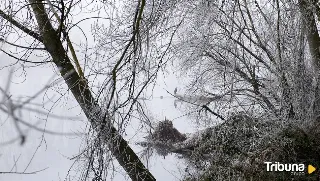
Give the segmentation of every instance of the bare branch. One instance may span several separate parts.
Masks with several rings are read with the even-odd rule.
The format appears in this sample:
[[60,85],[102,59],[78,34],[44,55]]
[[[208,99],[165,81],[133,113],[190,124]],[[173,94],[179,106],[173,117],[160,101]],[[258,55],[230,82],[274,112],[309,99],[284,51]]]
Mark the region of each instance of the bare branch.
[[0,11],[0,16],[6,20],[11,23],[18,28],[27,34],[34,38],[40,42],[44,43],[43,42],[43,40],[41,36],[37,33],[31,30],[25,26],[22,25],[11,17],[11,16],[6,14],[6,13],[1,10]]

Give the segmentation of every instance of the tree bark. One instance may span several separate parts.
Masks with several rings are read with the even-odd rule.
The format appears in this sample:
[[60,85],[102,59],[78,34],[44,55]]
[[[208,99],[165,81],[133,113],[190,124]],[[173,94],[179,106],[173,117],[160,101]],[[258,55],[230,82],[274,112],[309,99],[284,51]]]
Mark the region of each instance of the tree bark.
[[60,71],[61,76],[63,77],[68,87],[69,88],[94,129],[101,134],[102,138],[108,146],[113,155],[124,169],[132,180],[137,181],[153,181],[155,179],[128,144],[118,132],[111,122],[110,117],[105,117],[103,111],[94,98],[87,84],[86,80],[80,78],[74,67],[69,59],[60,39],[51,24],[47,14],[42,0],[29,0],[37,22],[40,31],[42,43],[43,43],[46,49],[52,57],[53,61]]
[[319,79],[320,65],[320,39],[314,15],[312,11],[313,6],[309,1],[303,0],[299,0],[299,5],[300,11],[306,27],[306,30],[305,30],[311,56],[312,56],[312,63],[316,78],[317,81],[315,91],[315,99],[313,107],[313,109],[315,120],[320,121],[320,83]]

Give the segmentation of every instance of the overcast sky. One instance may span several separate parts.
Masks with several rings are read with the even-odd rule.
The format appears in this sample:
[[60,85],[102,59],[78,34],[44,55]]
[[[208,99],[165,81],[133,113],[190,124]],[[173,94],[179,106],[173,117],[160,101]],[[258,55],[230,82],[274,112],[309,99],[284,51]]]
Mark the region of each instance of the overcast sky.
[[[0,151],[1,155],[0,160],[0,171],[10,171],[14,164],[15,160],[18,160],[14,171],[22,172],[29,163],[31,158],[39,145],[41,145],[38,149],[30,165],[26,171],[30,172],[43,169],[49,167],[44,171],[30,175],[20,175],[16,174],[0,175],[0,180],[9,180],[13,181],[28,180],[32,180],[36,181],[46,179],[55,180],[64,179],[70,167],[73,162],[68,159],[79,153],[83,137],[75,135],[73,136],[61,136],[44,134],[45,142],[42,138],[42,133],[30,129],[27,133],[27,142],[21,147],[18,142],[7,145],[2,145]],[[44,121],[40,122],[39,127],[43,127],[47,123],[46,129],[54,131],[67,133],[70,132],[81,133],[86,125],[86,120],[79,113],[81,112],[71,95],[67,95],[66,99],[58,103],[53,109],[52,114],[73,116],[79,118],[79,120],[61,120],[48,118],[48,121]],[[26,69],[26,80],[22,78],[19,71],[14,73],[10,90],[10,94],[16,97],[24,97],[33,95],[45,85],[52,75],[52,68],[41,67],[31,68]],[[150,164],[151,171],[158,180],[177,180],[181,174],[177,168],[179,162],[174,155],[170,155],[164,158],[156,156],[152,157]],[[165,117],[172,119],[180,116],[179,110],[173,107],[173,98],[166,98],[162,99],[156,98],[147,102],[154,118],[160,120]],[[11,123],[12,121],[2,114],[1,116],[0,139],[2,143],[15,137],[12,135],[17,135],[16,131]],[[168,96],[164,89],[171,90],[175,88],[177,81],[171,76],[164,79],[160,79],[159,84],[154,91],[154,97],[164,96]],[[173,120],[174,125],[182,132],[188,132],[192,131],[191,127],[186,117]],[[30,113],[24,112],[23,119],[34,123],[39,121],[39,116]],[[0,71],[1,83],[2,88],[7,80],[8,69],[3,69]],[[132,133],[127,135],[128,140],[134,133],[135,125],[131,125],[128,129],[133,128]],[[37,98],[36,102],[41,102],[47,98],[43,95]],[[8,61],[10,58],[2,54],[0,59]],[[133,145],[138,138],[134,138],[129,141]],[[123,180],[119,175],[113,180]],[[136,152],[142,148],[134,146]]]
[[[26,143],[22,146],[17,142],[7,145],[1,145],[0,154],[0,171],[9,171],[14,167],[13,171],[22,172],[29,165],[26,172],[31,172],[47,168],[47,169],[36,174],[27,175],[15,174],[0,174],[0,180],[8,180],[12,181],[31,180],[35,181],[46,180],[64,180],[67,172],[73,163],[69,158],[73,157],[80,152],[84,145],[84,135],[69,135],[63,136],[46,134],[42,138],[42,133],[31,129],[26,129],[27,137]],[[23,112],[23,119],[32,123],[38,123],[38,127],[44,127],[48,130],[66,133],[82,134],[88,122],[86,121],[71,94],[65,96],[57,103],[47,103],[46,108],[51,110],[52,114],[76,117],[71,120],[65,120],[49,118],[45,122],[45,116],[41,116],[28,112]],[[153,93],[155,98],[146,102],[155,121],[163,120],[164,118],[173,119],[174,126],[183,133],[196,131],[190,122],[187,117],[177,118],[184,114],[175,108],[173,103],[174,99],[167,94],[165,90],[172,92],[177,85],[182,87],[174,75],[168,75],[164,77],[159,73],[158,85],[155,88]],[[14,72],[9,93],[15,98],[31,96],[43,88],[54,75],[52,66],[48,66],[29,68],[25,69],[25,74],[21,74],[22,72],[19,66],[15,66],[16,71]],[[151,171],[158,180],[178,180],[183,172],[183,160],[177,159],[175,155],[170,155],[164,158],[157,156],[153,156],[150,161],[149,166]],[[17,135],[15,128],[12,124],[12,120],[7,119],[6,115],[0,114],[0,142],[2,143],[13,138]],[[9,69],[3,67],[13,60],[4,54],[0,54],[0,65],[3,69],[0,70],[1,87],[4,87],[7,81]],[[141,151],[140,147],[133,145],[137,140],[141,139],[141,135],[133,137],[137,129],[134,121],[133,124],[128,126],[128,135],[125,139],[129,140],[136,152]],[[33,102],[42,103],[56,92],[48,90],[45,94],[41,95]],[[123,180],[123,172],[115,176],[114,180]],[[60,96],[57,95],[51,99],[55,100]],[[165,96],[160,100],[159,96]],[[15,168],[14,164],[17,159]],[[30,161],[34,154],[34,158]],[[71,175],[76,173],[73,171]]]

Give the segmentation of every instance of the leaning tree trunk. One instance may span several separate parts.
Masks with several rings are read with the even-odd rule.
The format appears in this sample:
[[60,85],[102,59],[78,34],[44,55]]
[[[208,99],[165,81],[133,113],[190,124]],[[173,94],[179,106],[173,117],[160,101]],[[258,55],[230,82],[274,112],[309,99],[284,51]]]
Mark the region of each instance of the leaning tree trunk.
[[41,36],[39,39],[44,45],[46,49],[52,57],[53,61],[58,68],[68,87],[71,91],[93,127],[98,132],[103,136],[102,140],[105,140],[105,143],[108,144],[110,150],[120,164],[133,181],[151,181],[155,179],[128,144],[118,132],[114,126],[112,126],[109,116],[105,116],[101,108],[95,100],[88,86],[86,81],[79,76],[67,55],[67,54],[60,40],[49,19],[44,7],[42,0],[29,0],[37,21]]

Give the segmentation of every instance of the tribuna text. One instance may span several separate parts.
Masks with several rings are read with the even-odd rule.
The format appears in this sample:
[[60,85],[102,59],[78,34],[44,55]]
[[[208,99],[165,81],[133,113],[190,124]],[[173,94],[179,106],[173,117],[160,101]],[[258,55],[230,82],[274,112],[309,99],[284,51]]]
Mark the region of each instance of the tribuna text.
[[301,172],[305,170],[305,165],[303,164],[293,164],[287,163],[285,164],[277,162],[265,162],[263,163],[267,165],[267,171],[290,171]]

